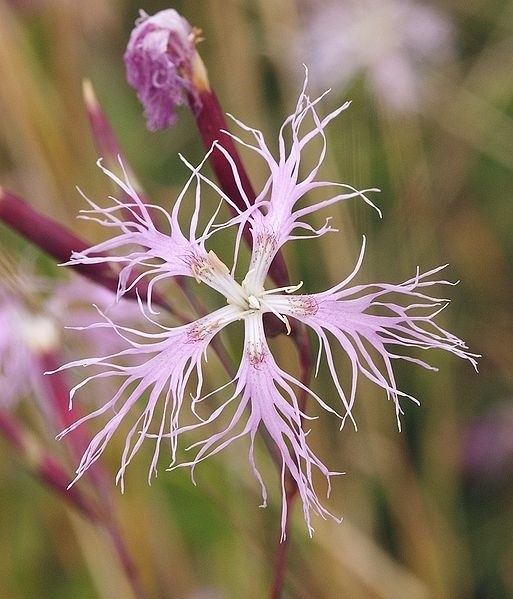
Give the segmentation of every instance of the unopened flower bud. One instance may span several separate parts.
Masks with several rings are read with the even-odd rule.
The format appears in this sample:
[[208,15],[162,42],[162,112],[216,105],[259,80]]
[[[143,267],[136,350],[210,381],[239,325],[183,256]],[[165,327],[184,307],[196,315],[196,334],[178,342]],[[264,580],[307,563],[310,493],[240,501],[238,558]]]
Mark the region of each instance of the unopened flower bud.
[[142,10],[130,38],[124,57],[129,84],[136,89],[138,97],[144,107],[148,128],[153,131],[165,128],[177,122],[176,106],[188,104],[195,113],[201,109],[200,91],[202,86],[208,87],[208,83],[202,62],[194,47],[200,32],[192,26],[173,9],[168,9],[149,16]]

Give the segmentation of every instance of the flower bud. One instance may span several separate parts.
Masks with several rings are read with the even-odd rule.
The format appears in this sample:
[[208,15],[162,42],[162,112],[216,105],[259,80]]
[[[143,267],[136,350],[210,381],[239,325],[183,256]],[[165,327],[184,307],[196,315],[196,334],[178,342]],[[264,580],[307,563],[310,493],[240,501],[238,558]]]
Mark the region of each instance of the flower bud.
[[138,97],[143,105],[148,128],[152,131],[165,128],[176,123],[176,106],[188,104],[194,112],[198,112],[201,108],[198,86],[198,72],[206,77],[202,63],[194,47],[200,31],[193,27],[173,9],[167,9],[150,16],[142,10],[131,35],[124,57],[129,84],[136,89]]

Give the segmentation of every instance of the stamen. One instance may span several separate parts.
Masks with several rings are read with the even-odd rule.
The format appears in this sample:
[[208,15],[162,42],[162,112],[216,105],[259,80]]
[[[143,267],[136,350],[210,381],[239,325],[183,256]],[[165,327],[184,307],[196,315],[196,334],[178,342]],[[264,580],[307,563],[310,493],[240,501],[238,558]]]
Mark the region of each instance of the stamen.
[[290,335],[291,331],[291,328],[290,323],[287,316],[274,309],[272,306],[267,303],[265,305],[268,310],[272,313],[285,325],[287,333],[285,334]]
[[223,263],[213,250],[209,250],[208,254],[210,261],[210,263],[213,267],[219,274],[226,275],[230,273],[230,271],[227,266]]
[[249,295],[248,298],[248,304],[251,309],[255,310],[259,310],[261,307],[261,303],[259,299],[253,295]]
[[294,293],[296,291],[300,289],[303,285],[303,281],[300,281],[297,285],[280,287],[281,288],[276,288],[269,290],[264,291],[261,295],[268,295],[278,293],[282,291],[283,291],[288,294]]

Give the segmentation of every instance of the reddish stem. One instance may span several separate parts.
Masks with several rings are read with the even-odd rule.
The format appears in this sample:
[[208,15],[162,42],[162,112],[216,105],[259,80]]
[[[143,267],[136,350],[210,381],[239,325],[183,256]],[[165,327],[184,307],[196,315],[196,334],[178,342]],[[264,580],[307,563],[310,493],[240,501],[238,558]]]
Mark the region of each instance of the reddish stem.
[[[290,524],[290,514],[298,489],[294,481],[292,485],[288,484],[286,489],[287,514],[284,531],[285,537],[281,542],[281,532],[280,535],[275,562],[274,575],[270,595],[270,599],[281,599],[286,567],[289,546]],[[286,482],[290,483],[290,479]]]
[[99,155],[110,161],[116,160],[118,156],[123,156],[122,149],[112,127],[96,97],[92,84],[87,79],[83,83],[83,93],[86,110],[94,142]]
[[[102,505],[102,515],[101,524],[108,532],[124,571],[135,595],[139,599],[145,597],[135,563],[121,533],[114,514],[109,480],[100,463],[96,462],[89,467],[87,473],[90,481]],[[58,420],[62,426],[67,427],[82,416],[75,407],[72,413],[69,409],[69,388],[62,373],[56,372],[44,378],[47,385],[49,398]],[[74,456],[80,458],[88,446],[90,441],[86,429],[82,426],[68,433],[69,444]],[[40,356],[41,365],[44,371],[55,370],[61,363],[60,359],[53,353],[47,353]],[[75,489],[74,485],[71,490]]]
[[[276,557],[273,581],[270,594],[270,599],[279,599],[282,593],[290,535],[290,519],[292,510],[296,499],[298,495],[298,489],[297,484],[288,471],[287,473],[285,483],[286,504],[287,508],[283,541],[279,540]],[[299,354],[301,375],[301,382],[307,386],[311,376],[312,360],[310,342],[304,323],[298,323],[293,328],[292,333]],[[304,412],[308,395],[304,389],[301,389],[298,402],[300,410]]]
[[[69,260],[72,252],[82,252],[92,246],[75,235],[65,227],[48,217],[40,213],[23,200],[0,187],[0,220],[61,263]],[[69,265],[77,272],[116,293],[118,286],[118,273],[109,263],[87,264],[73,264]],[[178,310],[156,292],[153,292],[152,297],[154,303],[166,309],[183,321],[187,321],[187,317]],[[140,280],[136,287],[140,297],[144,300],[147,293],[148,283],[144,280]],[[132,288],[123,295],[133,299],[137,298],[136,289]],[[133,273],[130,279],[132,281],[136,278],[138,273]]]
[[[209,88],[200,91],[201,108],[198,112],[191,108],[193,113],[205,148],[210,149],[214,141],[218,141],[231,157],[235,165],[240,178],[241,185],[250,203],[254,203],[256,196],[233,139],[225,133],[229,128],[215,92]],[[246,205],[233,174],[232,169],[223,153],[215,147],[209,158],[212,167],[223,191],[234,203],[241,210],[246,209]],[[280,251],[275,257],[269,271],[269,275],[279,287],[289,285],[289,277],[283,256]],[[248,245],[252,247],[252,239],[250,230],[246,227],[243,232]],[[192,108],[194,104],[191,98],[190,104]],[[235,210],[230,207],[231,211],[235,214]]]
[[91,505],[90,501],[85,497],[77,487],[67,488],[70,480],[69,474],[62,464],[52,455],[46,453],[15,418],[5,410],[0,410],[0,433],[30,469],[32,474],[92,522],[99,522],[99,510]]
[[[83,92],[85,105],[93,139],[99,156],[103,158],[108,169],[123,178],[121,164],[142,202],[146,204],[146,208],[155,225],[158,226],[159,216],[158,211],[152,208],[140,188],[136,177],[129,163],[113,129],[95,94],[92,84],[87,79],[83,84]],[[117,190],[124,202],[131,205],[130,210],[123,209],[126,218],[131,220],[133,211],[142,217],[141,207],[134,205],[133,199],[122,188]]]
[[94,506],[88,498],[75,486],[68,488],[70,477],[69,473],[55,457],[43,451],[37,442],[29,434],[20,423],[4,410],[0,410],[0,434],[6,439],[35,477],[82,514],[92,523],[105,528],[111,539],[128,580],[137,599],[144,599],[145,595],[141,585],[135,564],[122,537],[108,505],[103,500],[100,507]]

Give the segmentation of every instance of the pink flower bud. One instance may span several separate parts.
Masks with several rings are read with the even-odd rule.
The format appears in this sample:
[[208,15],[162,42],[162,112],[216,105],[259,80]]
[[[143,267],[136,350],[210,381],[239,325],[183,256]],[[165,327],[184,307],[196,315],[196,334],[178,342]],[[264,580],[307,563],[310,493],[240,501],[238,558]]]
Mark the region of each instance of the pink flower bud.
[[150,16],[142,10],[130,38],[124,57],[129,84],[136,89],[139,100],[143,103],[148,128],[153,131],[165,128],[176,123],[176,106],[189,104],[194,112],[202,108],[198,92],[193,82],[193,60],[196,55],[195,43],[198,33],[190,24],[173,9],[169,9]]

